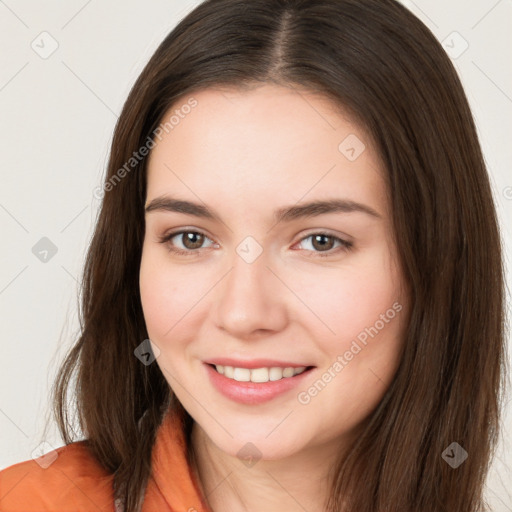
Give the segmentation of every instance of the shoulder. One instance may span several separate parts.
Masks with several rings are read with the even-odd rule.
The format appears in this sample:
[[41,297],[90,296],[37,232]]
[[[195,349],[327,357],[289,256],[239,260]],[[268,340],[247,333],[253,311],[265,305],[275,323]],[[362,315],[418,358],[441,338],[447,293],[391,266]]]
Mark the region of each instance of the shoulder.
[[92,511],[114,511],[112,484],[112,475],[107,472],[91,454],[85,441],[79,441],[56,449],[36,459],[27,460],[8,467],[0,471],[0,508],[3,512],[50,511],[54,512],[67,511],[79,512]]

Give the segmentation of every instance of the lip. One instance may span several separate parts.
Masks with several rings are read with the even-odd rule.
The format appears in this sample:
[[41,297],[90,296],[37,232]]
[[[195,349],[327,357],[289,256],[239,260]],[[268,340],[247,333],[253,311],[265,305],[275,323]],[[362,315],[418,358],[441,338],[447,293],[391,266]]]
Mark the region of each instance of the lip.
[[[302,373],[288,378],[284,378],[277,381],[271,381],[264,383],[242,382],[236,381],[218,373],[211,364],[205,363],[204,365],[211,383],[221,394],[235,402],[243,404],[255,405],[267,402],[287,392],[300,385],[315,367],[310,367]],[[266,364],[259,366],[253,368],[266,367]],[[246,368],[248,366],[236,366]],[[295,365],[289,365],[293,367],[298,367]],[[258,360],[259,365],[262,360]]]
[[281,361],[270,359],[253,359],[249,361],[236,360],[231,358],[214,358],[203,362],[209,364],[227,366],[250,369],[262,368],[279,367],[284,368],[289,367],[296,368],[304,366],[306,367],[313,366],[306,363],[301,363]]

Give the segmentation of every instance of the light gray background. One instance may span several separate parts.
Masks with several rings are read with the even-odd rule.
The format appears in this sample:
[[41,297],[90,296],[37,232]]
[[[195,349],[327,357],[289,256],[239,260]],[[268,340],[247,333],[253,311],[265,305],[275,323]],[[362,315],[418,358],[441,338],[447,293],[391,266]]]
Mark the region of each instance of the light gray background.
[[[180,0],[107,0],[74,0],[70,1],[0,0],[0,154],[1,158],[0,219],[1,232],[0,273],[1,348],[0,367],[0,469],[63,444],[55,428],[43,436],[49,388],[58,365],[77,332],[77,286],[99,201],[93,197],[93,189],[101,184],[115,122],[131,86],[156,47],[179,19],[201,2]],[[460,75],[476,119],[499,210],[508,266],[511,258],[512,178],[511,126],[512,122],[512,0],[477,0],[469,3],[462,0],[404,0],[404,4],[414,12],[444,44]],[[495,512],[512,512],[512,403],[509,396],[504,423],[505,431],[489,481],[488,498]],[[50,238],[58,252],[43,263],[31,250],[42,237]]]

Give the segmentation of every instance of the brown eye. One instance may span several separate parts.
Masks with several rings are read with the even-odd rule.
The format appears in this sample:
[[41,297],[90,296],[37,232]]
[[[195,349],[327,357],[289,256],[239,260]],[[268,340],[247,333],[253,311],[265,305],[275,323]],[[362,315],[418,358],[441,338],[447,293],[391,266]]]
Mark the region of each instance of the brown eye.
[[334,237],[332,236],[321,234],[311,236],[312,240],[312,244],[314,248],[320,251],[324,251],[332,249],[334,245]]
[[198,249],[203,245],[205,237],[203,234],[195,232],[185,232],[181,233],[182,239],[181,239],[184,246],[188,249]]

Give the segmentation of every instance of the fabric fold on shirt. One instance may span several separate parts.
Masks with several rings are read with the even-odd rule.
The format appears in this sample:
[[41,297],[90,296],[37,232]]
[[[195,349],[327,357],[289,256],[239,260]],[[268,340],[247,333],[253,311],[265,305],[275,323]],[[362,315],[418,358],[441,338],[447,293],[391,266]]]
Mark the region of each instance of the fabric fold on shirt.
[[187,459],[187,445],[184,428],[184,414],[181,408],[173,409],[169,408],[166,413],[158,430],[152,454],[152,473],[147,485],[145,504],[142,512],[151,512],[163,509],[153,507],[163,499],[172,512],[212,512],[202,499],[199,483]]

